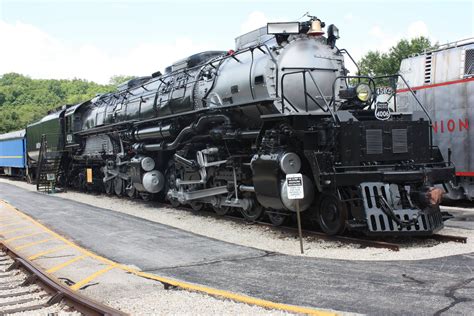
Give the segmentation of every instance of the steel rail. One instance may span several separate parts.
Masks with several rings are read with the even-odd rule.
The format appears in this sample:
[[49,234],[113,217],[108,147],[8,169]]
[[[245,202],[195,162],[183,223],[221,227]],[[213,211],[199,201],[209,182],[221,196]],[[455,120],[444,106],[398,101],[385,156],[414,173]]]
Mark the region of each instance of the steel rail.
[[[21,269],[28,273],[29,277],[25,280],[24,285],[32,283],[35,283],[52,296],[45,304],[45,307],[64,301],[69,306],[75,310],[85,315],[92,315],[117,316],[128,315],[125,313],[93,300],[83,295],[73,291],[53,278],[49,276],[40,268],[35,264],[25,259],[10,247],[1,241],[0,242],[0,248],[8,255],[14,259],[14,263],[6,270],[9,271],[16,269]],[[29,308],[28,307],[22,308],[20,306],[16,312],[25,311]]]
[[[366,247],[383,248],[395,251],[399,251],[399,246],[398,244],[375,240],[366,239],[339,235],[333,236],[320,232],[304,229],[302,232],[305,237],[315,237],[319,239],[333,241],[337,241],[349,244],[357,244]],[[241,224],[245,223],[264,227],[268,227],[276,231],[287,233],[298,233],[296,228],[288,226],[276,226],[270,223],[261,221],[249,222],[244,218],[230,215],[221,216],[214,213],[214,212],[202,210],[197,212],[195,212],[185,206],[173,207],[166,203],[158,202],[159,205],[194,213],[198,215],[208,216],[214,218],[226,219]]]
[[[320,232],[304,229],[302,232],[304,237],[315,237],[319,239],[331,241],[336,241],[345,243],[350,244],[357,244],[364,247],[368,247],[389,249],[393,251],[399,251],[400,249],[399,245],[397,244],[383,241],[352,237],[347,236],[335,235],[330,235]],[[288,226],[274,226],[273,224],[259,221],[254,224],[266,227],[270,227],[275,230],[287,233],[297,234],[298,232],[297,228],[292,227]],[[242,218],[243,222],[246,220]]]
[[434,235],[423,237],[422,238],[430,239],[434,239],[441,242],[450,242],[467,243],[467,237],[450,235],[446,235],[434,234]]
[[[388,249],[395,251],[399,251],[402,244],[400,243],[377,240],[361,237],[362,238],[356,237],[337,235],[329,235],[322,232],[306,229],[302,230],[304,237],[314,237],[318,239],[332,241],[336,241],[348,244],[357,244],[364,247],[368,247]],[[210,211],[203,210],[196,212],[185,206],[174,207],[169,204],[161,202],[156,203],[162,206],[194,213],[196,215],[206,216],[218,219],[226,219],[241,224],[245,223],[251,225],[255,225],[269,228],[276,231],[293,234],[297,234],[298,232],[297,228],[289,226],[276,226],[270,223],[262,221],[249,222],[245,218],[232,215],[226,215],[222,216]],[[450,242],[467,243],[467,237],[460,236],[435,234],[428,236],[405,236],[413,239],[414,240],[420,240],[433,239],[440,242]]]

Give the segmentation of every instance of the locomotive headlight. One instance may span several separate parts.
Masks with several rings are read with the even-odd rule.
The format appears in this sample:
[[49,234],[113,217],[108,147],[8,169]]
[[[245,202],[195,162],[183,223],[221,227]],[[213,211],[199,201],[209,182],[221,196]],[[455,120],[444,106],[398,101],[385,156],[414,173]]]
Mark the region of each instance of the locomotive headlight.
[[356,87],[356,94],[358,99],[363,102],[367,102],[370,98],[372,94],[370,87],[366,84],[362,84],[364,83],[360,84]]

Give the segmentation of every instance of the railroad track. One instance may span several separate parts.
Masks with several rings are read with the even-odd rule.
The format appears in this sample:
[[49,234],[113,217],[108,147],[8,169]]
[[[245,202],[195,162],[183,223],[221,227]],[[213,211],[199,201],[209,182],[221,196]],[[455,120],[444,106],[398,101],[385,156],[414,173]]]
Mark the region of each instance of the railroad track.
[[71,290],[46,274],[34,264],[27,261],[7,246],[0,242],[0,315],[30,312],[36,314],[54,315],[59,313],[64,314],[78,315],[78,313],[85,315],[127,315],[119,311],[92,300],[78,293]]
[[[399,251],[400,249],[401,243],[371,239],[367,237],[357,237],[336,235],[334,236],[328,235],[322,232],[312,230],[304,229],[302,233],[304,237],[313,237],[317,239],[332,241],[336,241],[348,244],[356,244],[362,247],[384,248],[394,251]],[[467,237],[460,236],[444,235],[435,234],[430,236],[419,236],[405,237],[414,240],[420,240],[433,239],[440,242],[454,242],[467,243]],[[274,230],[279,231],[297,236],[298,232],[297,228],[290,226],[275,226],[270,223],[259,221],[252,224],[271,228]],[[245,219],[232,216],[229,219],[240,222],[245,222]]]
[[[399,251],[402,243],[394,241],[388,241],[371,239],[368,237],[343,236],[339,235],[333,236],[320,232],[304,228],[302,232],[304,237],[313,237],[317,239],[332,241],[335,241],[347,244],[355,244],[361,246],[362,248],[367,247],[380,248],[389,249],[393,251]],[[248,222],[245,218],[232,215],[226,215],[224,216],[218,215],[211,211],[202,210],[197,212],[195,212],[190,208],[183,206],[173,208],[193,213],[197,215],[229,220],[241,224],[249,224],[269,228],[273,230],[293,235],[298,237],[298,232],[297,228],[290,226],[275,226],[270,223],[262,221]],[[421,241],[429,239],[433,239],[440,242],[452,242],[467,243],[467,237],[459,236],[434,234],[430,236],[420,236],[404,237],[404,239],[410,238],[412,240],[417,240]],[[168,203],[158,202],[157,204],[167,207],[171,207]]]
[[[343,236],[339,235],[333,236],[320,232],[308,229],[303,229],[303,237],[313,237],[319,239],[331,241],[335,241],[347,244],[355,244],[364,247],[382,248],[389,249],[393,251],[400,251],[401,242],[391,241],[387,241],[371,239],[368,237]],[[290,226],[275,226],[270,223],[262,221],[249,222],[243,218],[233,215],[218,215],[214,212],[205,210],[197,211],[193,211],[190,207],[184,206],[173,207],[168,203],[153,201],[140,201],[144,203],[164,206],[189,212],[191,212],[195,215],[206,216],[215,218],[226,219],[236,222],[262,226],[278,231],[290,234],[298,234],[297,228]],[[413,240],[420,240],[433,239],[440,242],[454,242],[467,243],[467,237],[435,234],[430,236],[419,236],[407,237]]]

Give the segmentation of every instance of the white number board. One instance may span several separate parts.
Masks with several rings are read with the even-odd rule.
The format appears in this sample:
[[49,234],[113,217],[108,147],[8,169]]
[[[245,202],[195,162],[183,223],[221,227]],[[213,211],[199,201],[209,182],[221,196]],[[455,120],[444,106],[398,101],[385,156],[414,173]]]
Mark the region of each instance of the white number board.
[[297,173],[299,174],[287,174],[286,177],[287,187],[287,191],[288,199],[303,199],[304,197],[303,179],[302,174]]

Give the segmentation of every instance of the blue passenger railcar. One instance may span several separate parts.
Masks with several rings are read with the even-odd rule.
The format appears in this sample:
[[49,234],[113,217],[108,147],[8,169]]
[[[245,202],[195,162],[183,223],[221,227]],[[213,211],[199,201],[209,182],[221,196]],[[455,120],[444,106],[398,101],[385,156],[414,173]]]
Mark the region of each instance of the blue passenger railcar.
[[25,175],[26,170],[27,166],[26,153],[25,155],[26,145],[25,130],[21,130],[0,135],[0,174],[3,174],[13,176],[21,176]]

